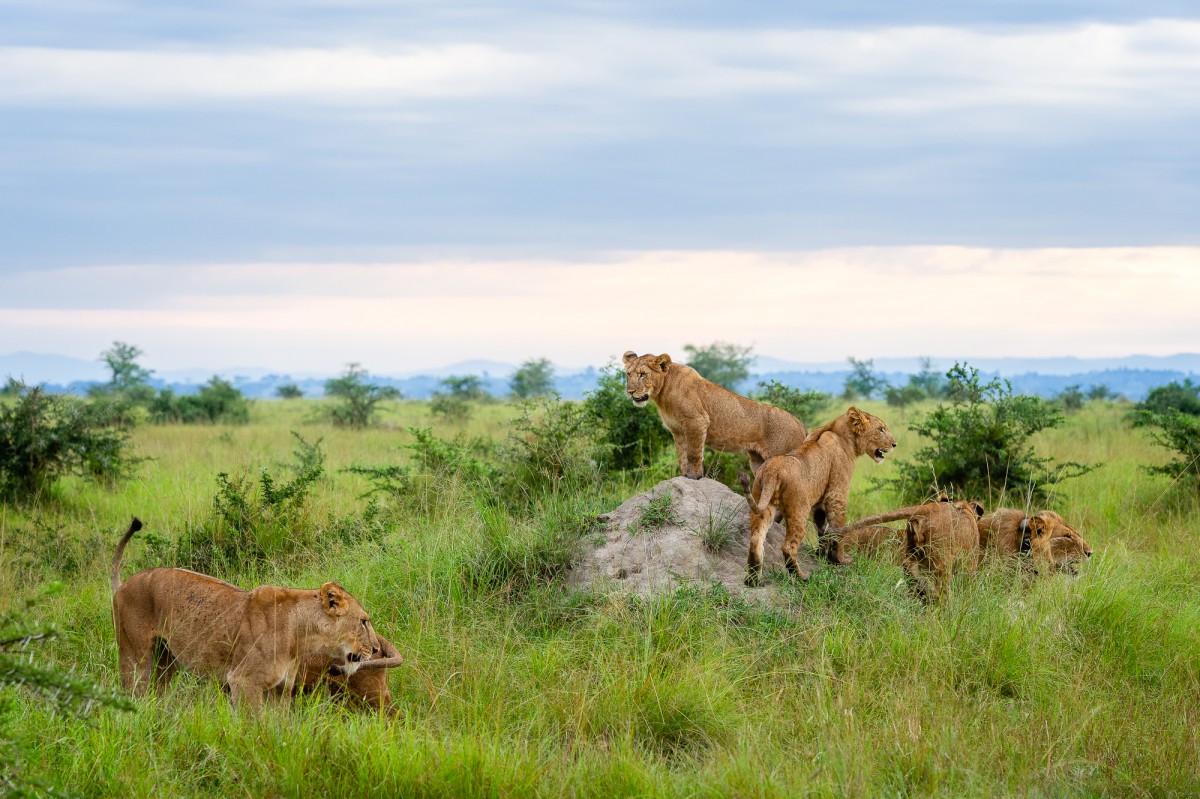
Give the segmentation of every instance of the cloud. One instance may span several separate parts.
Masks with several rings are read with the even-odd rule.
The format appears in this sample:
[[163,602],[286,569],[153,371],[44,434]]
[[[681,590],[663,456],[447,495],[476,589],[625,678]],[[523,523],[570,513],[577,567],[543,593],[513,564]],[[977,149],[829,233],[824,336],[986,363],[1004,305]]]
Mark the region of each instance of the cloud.
[[626,349],[678,352],[684,344],[725,340],[754,345],[758,353],[805,361],[926,354],[945,357],[1164,354],[1200,350],[1194,310],[1200,295],[1199,248],[1143,248],[1008,250],[953,247],[901,247],[770,253],[738,251],[652,251],[608,254],[589,261],[463,260],[376,264],[254,264],[153,267],[97,267],[0,278],[0,337],[9,347],[92,357],[116,338],[145,348],[153,368],[240,363],[282,370],[337,369],[349,361],[361,361],[374,371],[395,372],[478,357],[514,361],[543,354],[563,364],[598,364]]
[[322,104],[379,106],[428,100],[607,96],[627,98],[693,100],[787,95],[820,99],[845,113],[907,115],[986,107],[1030,108],[1115,107],[1195,103],[1200,96],[1200,21],[1152,20],[1126,24],[1098,24],[990,30],[944,27],[711,31],[608,24],[480,33],[461,41],[430,42],[399,49],[334,46],[296,48],[97,50],[11,47],[0,49],[0,104],[87,104],[107,106],[278,101]]

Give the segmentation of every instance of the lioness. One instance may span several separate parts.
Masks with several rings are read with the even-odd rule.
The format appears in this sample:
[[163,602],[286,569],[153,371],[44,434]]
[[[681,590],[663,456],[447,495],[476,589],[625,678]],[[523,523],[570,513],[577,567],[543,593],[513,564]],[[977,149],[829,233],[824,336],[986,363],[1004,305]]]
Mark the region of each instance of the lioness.
[[896,445],[895,439],[881,419],[851,406],[844,414],[816,430],[794,451],[767,460],[754,478],[752,488],[745,473],[739,475],[751,512],[747,585],[761,584],[763,549],[766,534],[778,507],[782,512],[787,531],[782,549],[786,565],[793,574],[805,580],[811,575],[799,565],[796,555],[803,541],[810,512],[817,528],[821,548],[833,563],[849,563],[850,559],[843,554],[838,540],[827,535],[830,523],[835,527],[845,526],[848,493],[856,457],[869,454],[879,463]]
[[[940,498],[920,505],[910,506],[859,520],[830,534],[840,536],[843,545],[856,540],[860,530],[878,531],[881,523],[903,520],[908,521],[903,536],[901,563],[907,574],[914,594],[923,600],[942,596],[956,566],[961,563],[971,572],[977,571],[980,552],[976,523],[983,516],[984,508],[978,502],[956,501]],[[883,535],[876,531],[872,537]]]
[[152,681],[159,692],[166,687],[178,665],[217,676],[229,690],[231,702],[258,709],[265,693],[291,694],[306,656],[315,655],[337,665],[349,677],[379,644],[368,616],[356,600],[335,582],[328,582],[319,589],[297,589],[263,586],[248,591],[213,577],[178,568],[155,568],[137,572],[122,584],[119,567],[126,544],[142,525],[136,517],[115,550],[110,572],[122,686],[136,695],[144,694]]
[[1001,508],[980,519],[977,526],[980,546],[985,552],[991,552],[1010,557],[1028,554],[1030,565],[1036,573],[1042,564],[1050,569],[1078,575],[1079,564],[1092,556],[1092,549],[1079,533],[1053,511],[1041,511],[1031,516],[1020,510]]
[[400,710],[394,703],[388,686],[386,669],[403,664],[403,659],[394,644],[381,635],[377,635],[378,646],[367,660],[362,662],[354,672],[347,677],[338,663],[331,663],[322,655],[310,654],[303,657],[300,677],[296,687],[301,690],[311,690],[323,684],[332,695],[341,695],[392,716],[399,716]]
[[704,378],[690,366],[672,362],[670,355],[638,355],[628,350],[623,357],[627,379],[627,393],[635,406],[640,408],[650,401],[654,402],[664,425],[672,435],[676,448],[681,473],[692,480],[703,477],[703,452],[705,445],[720,451],[749,453],[752,472],[756,473],[767,458],[794,450],[806,439],[806,430],[800,421],[782,409],[754,401],[734,393]]

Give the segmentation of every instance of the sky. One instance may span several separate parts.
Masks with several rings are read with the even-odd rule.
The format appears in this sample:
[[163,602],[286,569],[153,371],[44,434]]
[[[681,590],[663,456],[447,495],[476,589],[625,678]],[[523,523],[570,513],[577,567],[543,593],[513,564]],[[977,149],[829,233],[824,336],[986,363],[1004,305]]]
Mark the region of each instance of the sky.
[[335,372],[352,360],[385,375],[480,357],[510,362],[545,356],[563,365],[599,365],[624,351],[679,352],[684,344],[731,341],[781,359],[829,362],[852,356],[1110,356],[1200,352],[1200,11],[1191,2],[758,2],[390,2],[363,0],[225,2],[0,0],[0,352],[35,351],[94,358],[115,339],[137,344],[151,369],[256,367]]

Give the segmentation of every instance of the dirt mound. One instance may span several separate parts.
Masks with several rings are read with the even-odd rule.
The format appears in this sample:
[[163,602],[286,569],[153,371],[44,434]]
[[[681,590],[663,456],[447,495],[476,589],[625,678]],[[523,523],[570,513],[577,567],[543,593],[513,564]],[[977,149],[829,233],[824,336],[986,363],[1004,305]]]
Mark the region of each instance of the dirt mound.
[[[671,590],[682,582],[722,583],[732,592],[765,601],[775,589],[749,589],[744,586],[748,545],[749,511],[744,497],[718,482],[707,478],[699,480],[676,477],[659,483],[651,490],[631,498],[611,512],[598,518],[603,525],[603,542],[589,541],[570,579],[577,587],[604,590],[614,589],[646,594]],[[766,570],[783,568],[781,549],[785,529],[777,522],[769,529],[765,550]],[[801,564],[808,569],[818,568],[804,551],[800,553]]]

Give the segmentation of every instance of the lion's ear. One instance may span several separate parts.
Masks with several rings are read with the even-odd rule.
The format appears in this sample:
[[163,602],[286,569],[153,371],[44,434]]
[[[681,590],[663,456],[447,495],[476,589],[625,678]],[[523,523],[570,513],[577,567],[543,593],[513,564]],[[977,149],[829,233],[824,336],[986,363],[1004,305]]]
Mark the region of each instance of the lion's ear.
[[982,518],[985,514],[985,509],[981,503],[972,501],[968,503],[973,510],[977,518]]
[[319,597],[325,611],[331,615],[340,615],[345,612],[348,605],[348,594],[337,582],[328,582],[322,586],[319,592]]
[[861,432],[866,429],[866,420],[862,412],[855,406],[850,406],[847,411],[847,415],[852,427],[856,431]]
[[662,372],[666,372],[672,361],[670,355],[665,353],[654,358],[654,365]]
[[623,356],[623,361],[626,366],[630,365],[638,356],[634,351],[630,350],[625,352]]
[[1049,532],[1049,528],[1045,520],[1038,516],[1032,516],[1027,519],[1027,527],[1031,538],[1044,536]]

